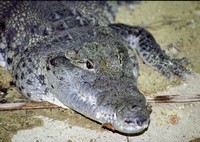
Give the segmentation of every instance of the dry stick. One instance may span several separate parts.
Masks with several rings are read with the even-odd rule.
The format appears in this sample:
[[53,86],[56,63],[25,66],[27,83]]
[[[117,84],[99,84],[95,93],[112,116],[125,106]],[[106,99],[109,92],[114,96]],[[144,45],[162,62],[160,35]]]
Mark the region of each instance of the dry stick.
[[35,102],[29,102],[27,103],[10,103],[0,104],[0,111],[9,111],[20,110],[24,110],[39,109],[45,109],[49,108],[47,109],[56,108],[62,108],[58,106],[47,102],[39,102],[41,103]]
[[[0,104],[0,111],[6,111],[23,110],[40,109],[45,109],[58,108],[62,108],[58,106],[47,102],[30,102],[28,103],[8,103]],[[147,101],[147,102],[152,103],[183,103],[196,102],[200,102],[200,95],[187,96],[173,95],[166,96],[168,95],[164,96],[156,96],[152,98],[148,98]]]
[[167,19],[159,21],[153,23],[145,24],[141,25],[145,28],[154,28],[165,25],[170,25],[170,24],[182,21],[182,19],[180,18],[176,18],[172,19]]
[[153,98],[149,98],[146,100],[150,103],[183,103],[196,102],[200,102],[200,96],[199,94],[197,95],[188,96],[186,95],[183,96],[179,95],[171,95],[167,96],[169,95],[159,96],[154,96]]

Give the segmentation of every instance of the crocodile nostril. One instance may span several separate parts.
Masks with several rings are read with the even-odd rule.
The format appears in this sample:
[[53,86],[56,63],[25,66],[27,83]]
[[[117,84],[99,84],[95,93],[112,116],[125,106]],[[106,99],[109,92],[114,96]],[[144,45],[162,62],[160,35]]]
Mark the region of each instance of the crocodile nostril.
[[135,122],[131,120],[125,120],[124,122],[128,124],[133,123]]
[[138,119],[136,119],[136,123],[140,126],[142,125],[142,121],[141,121]]
[[140,118],[135,118],[134,120],[128,119],[127,118],[124,122],[127,124],[137,124],[138,126],[142,126],[146,121],[146,119]]
[[147,120],[143,118],[138,117],[140,118],[136,118],[136,123],[140,126],[144,125],[142,124]]

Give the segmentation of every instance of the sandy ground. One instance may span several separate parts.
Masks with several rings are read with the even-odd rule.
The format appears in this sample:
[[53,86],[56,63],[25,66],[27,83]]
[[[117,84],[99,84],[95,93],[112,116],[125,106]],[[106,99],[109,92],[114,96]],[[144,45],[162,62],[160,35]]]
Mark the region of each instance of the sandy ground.
[[[90,120],[71,110],[67,110],[59,108],[53,109],[28,110],[8,111],[0,111],[0,141],[5,142],[13,141],[14,142],[52,142],[56,141],[65,142],[77,142],[81,141],[86,142],[132,142],[136,141],[141,142],[176,142],[180,141],[185,142],[200,142],[200,109],[199,111],[200,102],[186,103],[174,103],[164,104],[152,103],[151,123],[147,131],[140,135],[134,136],[125,136],[108,130],[103,128],[97,123]],[[175,77],[173,81],[168,80],[156,71],[145,65],[139,60],[140,64],[140,76],[138,82],[139,88],[148,98],[157,95],[168,95],[195,96],[196,94],[200,94],[200,74],[200,68],[199,64],[200,60],[200,41],[198,40],[200,37],[200,2],[141,2],[135,5],[122,6],[117,16],[117,22],[126,23],[126,24],[143,26],[151,32],[161,46],[170,56],[179,58],[186,57],[189,59],[190,63],[187,67],[198,74],[194,77],[190,76],[186,82],[181,81]],[[25,99],[12,87],[6,96],[6,100],[9,102],[20,102]],[[2,87],[7,87],[12,79],[9,74],[8,74],[1,69],[0,74],[0,83]],[[4,96],[2,92],[0,96]]]

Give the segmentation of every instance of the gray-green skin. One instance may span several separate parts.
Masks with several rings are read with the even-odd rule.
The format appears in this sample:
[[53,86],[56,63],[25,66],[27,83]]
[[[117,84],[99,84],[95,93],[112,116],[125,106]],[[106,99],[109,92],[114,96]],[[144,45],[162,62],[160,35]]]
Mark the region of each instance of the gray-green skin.
[[170,78],[172,74],[184,78],[185,73],[191,73],[180,64],[183,59],[172,59],[165,54],[160,48],[151,34],[146,30],[140,27],[121,24],[111,24],[114,20],[114,16],[117,6],[114,2],[63,2],[40,2],[6,2],[0,1],[0,29],[1,33],[0,42],[0,57],[1,65],[5,67],[13,76],[16,86],[24,95],[32,100],[39,101],[47,101],[63,107],[68,107],[100,123],[110,123],[114,129],[123,133],[128,133],[132,134],[141,132],[148,128],[150,120],[150,111],[144,97],[137,88],[138,64],[133,48],[138,54],[145,63],[160,71],[164,75]]

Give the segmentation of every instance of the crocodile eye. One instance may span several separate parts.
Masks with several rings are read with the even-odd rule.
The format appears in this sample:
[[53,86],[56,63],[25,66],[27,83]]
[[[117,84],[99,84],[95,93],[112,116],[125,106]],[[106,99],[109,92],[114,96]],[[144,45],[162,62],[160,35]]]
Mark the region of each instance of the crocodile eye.
[[93,69],[93,66],[91,62],[87,60],[86,63],[87,70],[88,69]]

